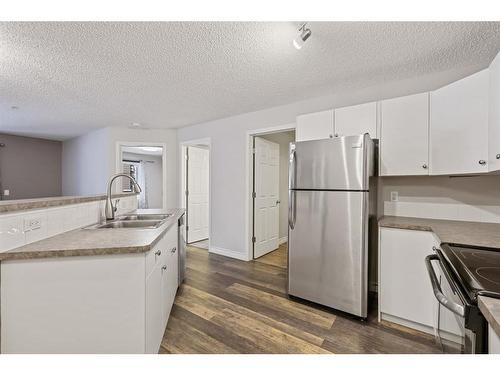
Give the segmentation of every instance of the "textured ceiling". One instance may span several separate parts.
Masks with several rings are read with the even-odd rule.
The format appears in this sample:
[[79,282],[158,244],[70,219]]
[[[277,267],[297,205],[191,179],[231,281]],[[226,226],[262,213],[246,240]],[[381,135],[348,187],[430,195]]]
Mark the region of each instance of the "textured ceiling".
[[500,48],[500,23],[403,23],[321,22],[309,24],[313,34],[301,51],[295,50],[290,43],[296,34],[297,23],[192,23],[188,22],[158,23],[0,23],[0,131],[64,139],[104,126],[129,126],[133,121],[152,128],[179,127],[333,93],[337,90],[354,90],[390,81],[405,79],[463,67],[486,67]]

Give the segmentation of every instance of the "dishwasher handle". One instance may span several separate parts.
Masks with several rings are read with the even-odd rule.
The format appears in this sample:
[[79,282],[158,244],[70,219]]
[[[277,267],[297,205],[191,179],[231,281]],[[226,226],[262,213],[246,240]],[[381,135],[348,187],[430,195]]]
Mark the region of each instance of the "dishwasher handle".
[[432,265],[432,261],[435,260],[440,261],[438,255],[433,254],[426,256],[425,261],[426,266],[432,286],[434,294],[439,303],[455,314],[461,317],[465,317],[465,310],[463,306],[452,301],[446,297],[443,293],[439,284],[439,282]]

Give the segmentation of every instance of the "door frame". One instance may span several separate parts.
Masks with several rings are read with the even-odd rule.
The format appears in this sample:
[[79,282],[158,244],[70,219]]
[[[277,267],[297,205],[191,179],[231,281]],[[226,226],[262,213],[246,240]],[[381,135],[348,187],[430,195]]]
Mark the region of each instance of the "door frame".
[[[184,201],[185,195],[185,190],[184,188],[187,177],[187,172],[184,176],[184,173],[188,170],[183,168],[183,164],[186,165],[186,160],[184,150],[187,147],[191,147],[202,146],[207,148],[209,153],[208,156],[209,160],[208,165],[209,170],[208,173],[208,220],[208,251],[211,252],[212,230],[212,191],[211,187],[212,177],[211,173],[212,169],[212,154],[211,137],[206,138],[196,139],[195,140],[183,141],[179,143],[179,183],[179,207],[182,207],[188,201]],[[187,240],[187,227],[188,223],[186,219],[185,230],[186,228],[185,237]],[[186,218],[188,214],[187,208],[185,206]]]
[[[167,177],[167,168],[166,166],[167,160],[166,156],[167,152],[167,147],[166,143],[152,142],[138,142],[120,141],[116,141],[115,146],[116,157],[115,158],[115,173],[122,173],[122,146],[129,147],[138,147],[142,146],[147,147],[162,147],[163,150],[162,155],[162,209],[167,209],[167,185],[166,181]],[[119,190],[115,190],[116,193]]]
[[253,198],[252,194],[253,192],[254,176],[253,153],[253,141],[254,137],[264,135],[289,131],[296,131],[296,123],[290,123],[272,127],[248,130],[246,134],[246,149],[247,147],[246,156],[246,193],[247,200],[246,211],[246,234],[247,242],[246,246],[247,254],[247,259],[250,260],[256,259],[254,257],[252,237],[253,237],[253,223],[254,217]]

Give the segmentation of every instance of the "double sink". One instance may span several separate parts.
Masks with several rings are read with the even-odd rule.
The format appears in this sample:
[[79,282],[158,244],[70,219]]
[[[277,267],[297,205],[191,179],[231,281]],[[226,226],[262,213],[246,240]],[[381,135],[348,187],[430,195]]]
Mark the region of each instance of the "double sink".
[[88,227],[85,229],[107,229],[130,228],[155,229],[162,225],[172,214],[130,214],[120,216],[113,220],[102,223],[96,224]]

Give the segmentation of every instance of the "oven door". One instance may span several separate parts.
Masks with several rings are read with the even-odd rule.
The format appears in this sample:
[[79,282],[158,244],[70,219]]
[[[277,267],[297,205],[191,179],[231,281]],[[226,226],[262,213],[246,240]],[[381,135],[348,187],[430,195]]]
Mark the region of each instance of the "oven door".
[[[475,353],[475,333],[467,328],[465,322],[467,309],[467,305],[462,296],[459,289],[453,280],[444,262],[437,254],[426,256],[425,261],[434,294],[439,303],[437,312],[438,316],[438,324],[437,331],[440,336],[448,341],[458,342],[461,346],[462,353]],[[443,275],[437,276],[432,261],[438,262]],[[442,345],[443,351],[447,351],[451,343],[447,345]]]

